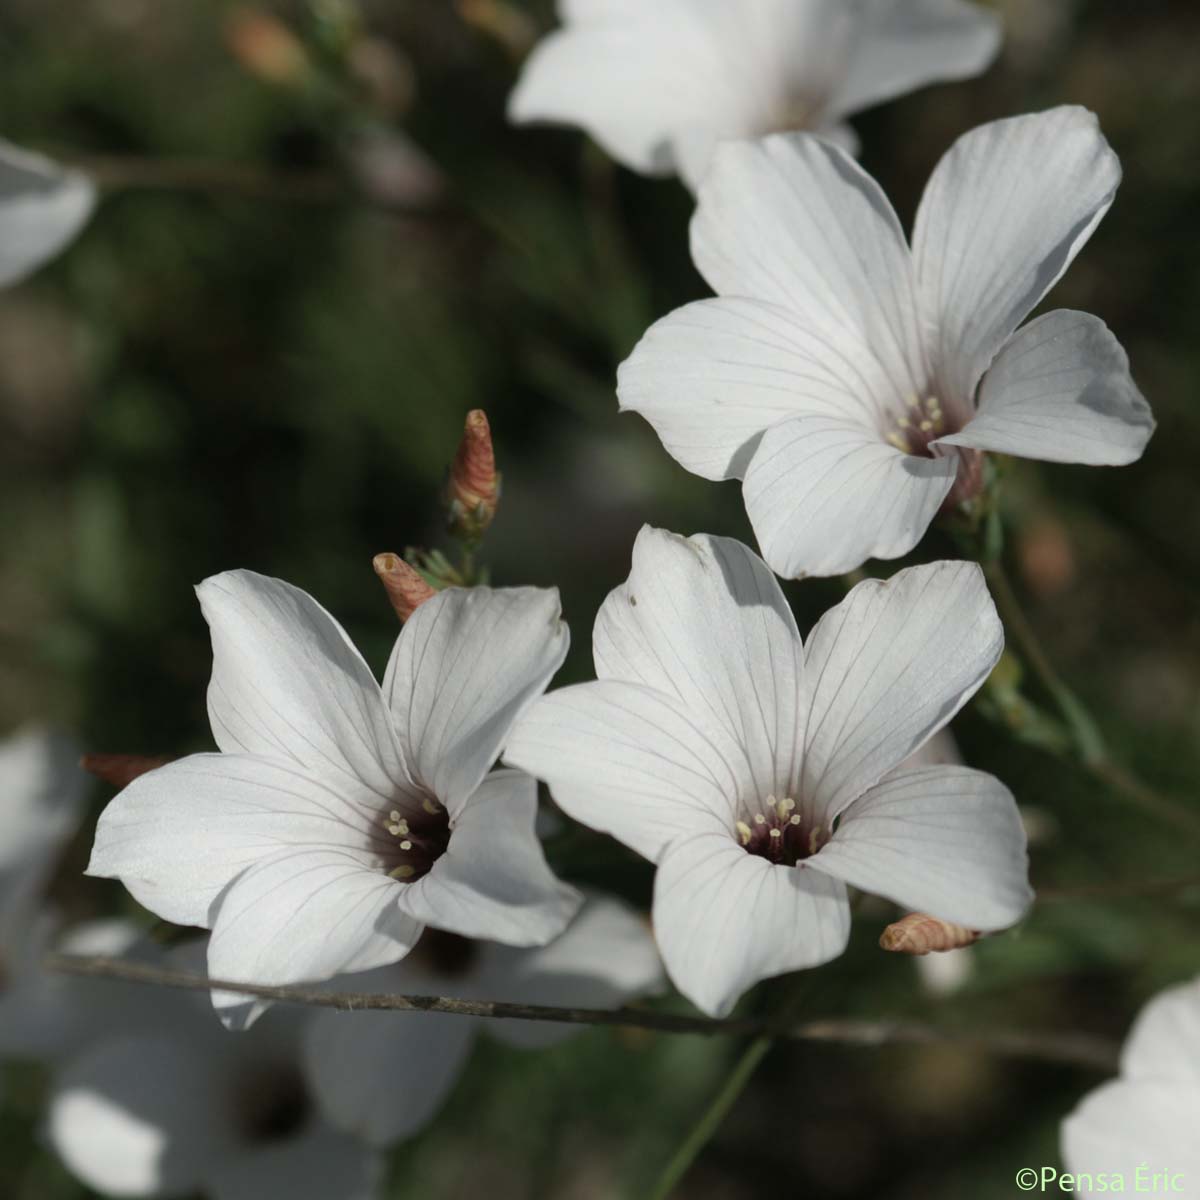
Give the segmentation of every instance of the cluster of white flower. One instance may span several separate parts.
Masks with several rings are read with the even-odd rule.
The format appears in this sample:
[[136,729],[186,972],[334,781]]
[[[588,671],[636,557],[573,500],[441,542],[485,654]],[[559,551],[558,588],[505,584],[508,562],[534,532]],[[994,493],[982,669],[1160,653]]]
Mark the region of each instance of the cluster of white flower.
[[[117,922],[72,931],[62,946],[115,949],[169,965],[204,960],[210,979],[258,985],[323,985],[610,1008],[663,987],[662,971],[706,1015],[724,1016],[757,981],[835,959],[849,941],[851,887],[979,934],[1012,927],[1031,904],[1025,834],[1011,793],[988,773],[915,759],[984,683],[1003,650],[1003,631],[978,564],[939,561],[859,584],[802,639],[776,576],[834,575],[912,551],[939,512],[971,510],[988,486],[988,452],[1108,466],[1136,461],[1154,428],[1120,345],[1097,317],[1058,310],[1021,325],[1067,268],[1113,202],[1121,168],[1090,113],[1072,106],[995,122],[963,135],[933,172],[909,244],[883,191],[854,161],[848,115],[925,83],[974,75],[996,54],[1000,29],[984,9],[955,0],[561,0],[563,26],[532,53],[511,100],[512,118],[576,123],[635,170],[679,173],[696,193],[691,255],[715,294],[656,322],[619,371],[620,405],[644,415],[678,463],[711,480],[738,478],[763,557],[736,541],[642,528],[628,579],[605,600],[592,631],[596,681],[545,692],[569,648],[556,590],[453,586],[409,604],[381,686],[338,622],[302,590],[243,570],[208,579],[197,589],[214,648],[207,709],[218,753],[193,755],[138,776],[109,803],[98,824],[88,873],[117,879],[154,915],[212,936],[163,953]],[[448,1093],[479,1025],[460,1016],[270,1012],[266,1001],[225,988],[211,995],[226,1032],[193,997],[130,995],[47,977],[36,966],[56,927],[40,905],[47,863],[79,818],[81,790],[56,744],[34,734],[9,743],[0,759],[11,836],[0,864],[0,937],[5,963],[0,1049],[54,1060],[49,1138],[75,1173],[111,1195],[369,1197],[385,1146],[418,1130]],[[1196,986],[1157,1000],[1134,1032],[1122,1081],[1090,1098],[1065,1127],[1065,1154],[1074,1164],[1190,1152],[1200,1076],[1174,1056],[1200,1026]],[[0,160],[0,282],[10,282],[54,253],[85,221],[94,197],[85,179],[8,149]],[[652,932],[621,902],[580,892],[554,877],[535,831],[539,779],[570,818],[617,839],[655,865]],[[547,1025],[488,1022],[491,1033],[530,1046],[558,1034]],[[1130,1126],[1130,1105],[1156,1116]]]

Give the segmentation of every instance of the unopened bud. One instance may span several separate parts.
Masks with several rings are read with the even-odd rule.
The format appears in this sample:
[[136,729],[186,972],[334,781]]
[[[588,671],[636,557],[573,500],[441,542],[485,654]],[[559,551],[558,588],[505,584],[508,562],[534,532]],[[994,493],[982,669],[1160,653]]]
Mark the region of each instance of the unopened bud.
[[127,754],[86,754],[79,760],[82,769],[118,789],[123,789],[142,775],[166,765],[171,759],[164,756],[147,756]]
[[515,59],[523,58],[530,50],[537,38],[537,29],[530,16],[505,0],[457,0],[457,9],[462,21],[499,43]]
[[912,955],[924,955],[931,952],[942,952],[970,945],[982,937],[979,932],[922,913],[913,913],[888,926],[880,937],[879,945],[884,950]]
[[449,510],[450,527],[457,536],[468,541],[478,541],[494,518],[500,491],[500,477],[497,472],[489,423],[483,410],[473,410],[467,414],[463,436],[449,474],[446,498]]
[[276,17],[254,8],[239,8],[230,13],[225,26],[225,39],[230,52],[245,69],[257,77],[271,83],[288,86],[299,84],[307,78],[310,68],[309,57],[302,43],[292,31]]
[[399,619],[403,622],[408,620],[417,607],[436,594],[436,590],[426,581],[416,569],[395,553],[381,553],[373,558],[373,568],[383,584],[390,602]]

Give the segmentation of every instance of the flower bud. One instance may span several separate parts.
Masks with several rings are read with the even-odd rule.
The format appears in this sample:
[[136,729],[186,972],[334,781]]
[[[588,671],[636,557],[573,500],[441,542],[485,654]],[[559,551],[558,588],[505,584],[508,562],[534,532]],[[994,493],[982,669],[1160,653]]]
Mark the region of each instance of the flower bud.
[[85,754],[80,761],[81,768],[96,777],[118,789],[123,789],[142,775],[166,765],[171,759],[164,756],[146,756],[127,754]]
[[981,937],[979,932],[922,913],[913,913],[888,926],[880,937],[880,947],[885,950],[913,955],[924,955],[930,952],[942,952],[970,945]]
[[394,611],[402,622],[407,621],[417,607],[436,594],[435,590],[416,569],[395,553],[381,553],[373,558],[373,568],[383,584]]
[[446,492],[450,528],[455,535],[469,542],[478,541],[494,518],[500,491],[500,477],[497,472],[488,418],[482,410],[473,410],[467,414],[463,436],[449,474]]
[[225,26],[225,41],[232,55],[250,73],[267,82],[287,86],[302,83],[308,76],[310,65],[308,55],[301,41],[278,18],[254,8],[237,8],[232,11]]

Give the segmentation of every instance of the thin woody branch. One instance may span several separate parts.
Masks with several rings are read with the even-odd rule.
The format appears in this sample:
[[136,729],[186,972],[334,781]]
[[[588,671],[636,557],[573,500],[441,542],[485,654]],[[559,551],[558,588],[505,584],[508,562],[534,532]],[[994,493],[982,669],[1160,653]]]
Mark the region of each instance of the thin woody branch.
[[769,1035],[792,1041],[874,1047],[893,1045],[948,1045],[1021,1059],[1082,1067],[1108,1073],[1117,1070],[1119,1051],[1111,1042],[1081,1034],[1016,1031],[962,1032],[909,1021],[833,1019],[778,1025],[766,1020],[748,1018],[714,1019],[628,1008],[614,1010],[571,1008],[431,996],[329,991],[318,987],[256,985],[223,980],[108,957],[49,954],[43,962],[48,971],[191,990],[219,989],[286,1003],[353,1011],[430,1012],[472,1017],[546,1021],[569,1024],[610,1026],[672,1034],[743,1036]]

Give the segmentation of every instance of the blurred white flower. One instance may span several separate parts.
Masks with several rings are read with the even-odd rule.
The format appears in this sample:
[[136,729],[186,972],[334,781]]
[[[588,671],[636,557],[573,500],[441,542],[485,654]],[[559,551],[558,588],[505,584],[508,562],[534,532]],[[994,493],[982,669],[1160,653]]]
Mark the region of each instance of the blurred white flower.
[[722,139],[752,137],[782,130],[812,130],[853,148],[857,142],[845,119],[860,110],[933,82],[968,78],[986,69],[1000,45],[1000,25],[994,13],[962,0],[641,0],[559,0],[562,29],[547,36],[529,57],[509,104],[510,119],[517,122],[544,121],[581,126],[621,163],[646,174],[679,173],[693,189],[699,184],[715,145]]
[[1200,980],[1170,988],[1151,1000],[1138,1016],[1121,1055],[1120,1077],[1089,1093],[1061,1126],[1061,1151],[1068,1172],[1123,1174],[1129,1191],[1133,1191],[1140,1167],[1148,1186],[1152,1174],[1164,1170],[1179,1178],[1179,1186],[1162,1187],[1160,1191],[1195,1197],[1200,1174],[1200,1147],[1196,1135],[1200,1125]]
[[[342,1013],[328,1010],[317,1015],[306,1036],[306,1070],[331,1121],[372,1145],[383,1146],[417,1132],[437,1111],[455,1084],[477,1034],[483,1032],[521,1048],[541,1048],[580,1031],[580,1026],[520,1020],[485,1019],[443,1014],[370,1012]],[[333,986],[342,989],[587,1008],[615,1008],[632,998],[660,991],[666,979],[648,927],[631,909],[615,899],[591,895],[566,931],[546,947],[524,949],[467,940],[434,931],[427,933],[415,953],[401,964],[337,980]]]
[[[44,892],[65,842],[76,832],[82,817],[89,779],[78,766],[80,750],[71,737],[33,726],[0,741],[0,1057],[39,1058],[62,1052],[73,1042],[81,1013],[67,1010],[61,981],[50,978],[40,969],[41,958],[54,944],[59,923],[57,915],[47,906]],[[112,923],[99,923],[88,928],[95,932]]]
[[[120,878],[139,902],[169,921],[213,929],[207,965],[213,978],[275,984],[315,981],[399,961],[427,926],[518,945],[542,945],[561,932],[579,905],[579,895],[553,878],[535,835],[535,781],[510,769],[488,773],[516,716],[545,686],[565,657],[568,641],[556,590],[453,588],[429,600],[404,624],[381,688],[339,624],[305,592],[247,571],[207,579],[197,591],[213,636],[214,666],[208,697],[212,733],[222,753],[194,755],[140,777],[113,800],[100,819],[89,873]],[[213,997],[229,1024],[248,1025],[266,1004],[220,992]]]
[[985,125],[960,138],[934,171],[917,214],[911,250],[881,188],[839,149],[802,133],[721,146],[701,191],[692,229],[692,258],[719,298],[693,303],[655,323],[620,370],[618,388],[622,408],[643,414],[681,465],[709,479],[742,478],[746,508],[766,561],[782,576],[831,575],[854,569],[869,557],[894,558],[913,549],[940,508],[971,497],[981,485],[983,451],[1094,465],[1124,465],[1139,458],[1155,424],[1129,373],[1126,354],[1102,322],[1090,315],[1058,309],[1016,329],[1065,270],[1113,202],[1121,170],[1090,112],[1064,107]]
[[94,185],[82,173],[61,167],[47,158],[0,140],[0,287],[16,283],[44,264],[78,234],[94,209],[96,198]]
[[705,1012],[722,1016],[756,980],[829,961],[844,951],[850,926],[847,884],[976,929],[999,930],[1017,921],[1030,902],[1024,836],[1010,792],[988,774],[950,765],[904,768],[903,761],[952,718],[985,679],[1002,650],[1003,632],[977,565],[945,562],[902,571],[887,583],[864,581],[817,624],[804,647],[777,581],[760,559],[737,541],[701,536],[688,539],[645,527],[636,541],[631,576],[602,605],[593,636],[598,681],[556,691],[536,702],[514,728],[504,759],[546,780],[566,813],[615,837],[658,865],[652,914],[659,947],[674,984]]
[[[62,1069],[54,1083],[48,1115],[48,1139],[69,1169],[89,1186],[108,1195],[133,1197],[176,1196],[201,1191],[214,1200],[259,1200],[277,1196],[297,1200],[366,1200],[375,1195],[381,1164],[375,1151],[328,1124],[304,1068],[303,1042],[312,1014],[306,1010],[280,1009],[242,1038],[226,1032],[213,1018],[208,1004],[196,994],[142,987],[129,1002],[132,1017],[98,1038]],[[167,955],[168,966],[202,970],[203,948],[193,944]]]
[[48,729],[31,726],[0,740],[0,923],[9,909],[41,894],[64,844],[75,832],[80,823],[89,780],[79,766],[80,749],[71,737]]

